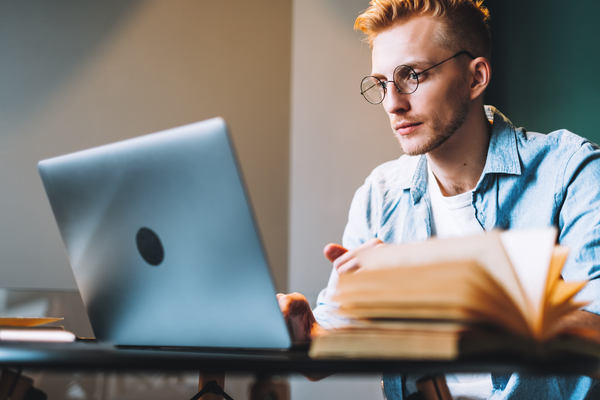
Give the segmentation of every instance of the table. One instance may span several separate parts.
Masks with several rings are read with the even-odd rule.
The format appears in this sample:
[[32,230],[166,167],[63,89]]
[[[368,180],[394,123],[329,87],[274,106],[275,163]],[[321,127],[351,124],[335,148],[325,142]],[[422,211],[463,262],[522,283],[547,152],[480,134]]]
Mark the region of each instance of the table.
[[249,372],[257,374],[310,373],[362,373],[385,372],[395,373],[410,372],[436,373],[457,372],[475,372],[480,371],[503,373],[515,372],[537,374],[600,374],[600,359],[592,357],[559,357],[547,360],[529,359],[512,354],[495,354],[452,361],[408,360],[311,359],[305,350],[275,351],[260,351],[158,348],[119,348],[105,344],[99,344],[94,341],[80,341],[73,343],[12,343],[4,342],[0,344],[0,368],[23,368],[31,370],[72,371],[186,371],[214,373],[223,372]]

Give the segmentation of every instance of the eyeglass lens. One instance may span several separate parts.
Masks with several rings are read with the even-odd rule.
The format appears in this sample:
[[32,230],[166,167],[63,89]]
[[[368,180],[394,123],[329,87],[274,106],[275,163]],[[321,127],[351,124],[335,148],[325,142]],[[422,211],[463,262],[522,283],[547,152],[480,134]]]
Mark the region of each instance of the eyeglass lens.
[[394,83],[398,91],[405,94],[410,94],[416,91],[418,84],[418,76],[412,68],[405,65],[402,65],[397,67],[394,73],[394,81],[385,81],[373,76],[368,76],[363,79],[361,83],[361,93],[367,101],[373,104],[378,104],[382,102],[385,96],[385,92],[390,84]]
[[417,88],[419,83],[418,79],[418,75],[411,67],[404,65],[400,65],[395,69],[394,74],[394,81],[397,87],[402,93],[407,94],[411,94],[415,92]]
[[378,104],[382,102],[384,97],[386,83],[373,76],[367,76],[362,80],[361,85],[361,93],[367,101],[373,104]]

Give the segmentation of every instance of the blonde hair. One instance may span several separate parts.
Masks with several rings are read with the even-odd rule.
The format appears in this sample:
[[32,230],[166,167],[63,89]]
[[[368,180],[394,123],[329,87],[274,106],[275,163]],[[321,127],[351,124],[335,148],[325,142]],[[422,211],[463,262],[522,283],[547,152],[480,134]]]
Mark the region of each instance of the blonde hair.
[[395,24],[417,16],[430,16],[439,19],[444,25],[445,29],[435,38],[441,45],[454,51],[469,50],[475,57],[482,56],[489,59],[491,55],[491,38],[487,22],[490,17],[488,9],[482,5],[483,0],[371,0],[369,7],[356,19],[354,28],[365,33],[368,43],[372,45],[374,38],[380,33]]

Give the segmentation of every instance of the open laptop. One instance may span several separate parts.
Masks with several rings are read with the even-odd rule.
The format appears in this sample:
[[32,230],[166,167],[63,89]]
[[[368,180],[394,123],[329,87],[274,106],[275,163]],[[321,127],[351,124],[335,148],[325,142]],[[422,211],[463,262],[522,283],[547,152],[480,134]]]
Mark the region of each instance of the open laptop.
[[38,167],[52,210],[68,253],[73,272],[97,340],[121,346],[167,346],[260,349],[288,349],[292,344],[277,302],[273,283],[225,122],[220,117],[41,161]]

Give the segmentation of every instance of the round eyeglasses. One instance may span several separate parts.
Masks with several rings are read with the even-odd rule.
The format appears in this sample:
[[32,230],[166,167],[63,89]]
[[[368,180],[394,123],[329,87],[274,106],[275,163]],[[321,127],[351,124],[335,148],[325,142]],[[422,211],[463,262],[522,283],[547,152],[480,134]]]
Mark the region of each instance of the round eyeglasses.
[[361,94],[370,104],[379,104],[384,100],[387,89],[388,83],[392,83],[396,88],[397,92],[405,94],[413,94],[418,88],[420,75],[460,55],[465,54],[474,59],[476,58],[468,51],[462,51],[418,73],[414,69],[407,65],[399,65],[394,71],[393,80],[386,81],[374,76],[366,76],[361,82]]

